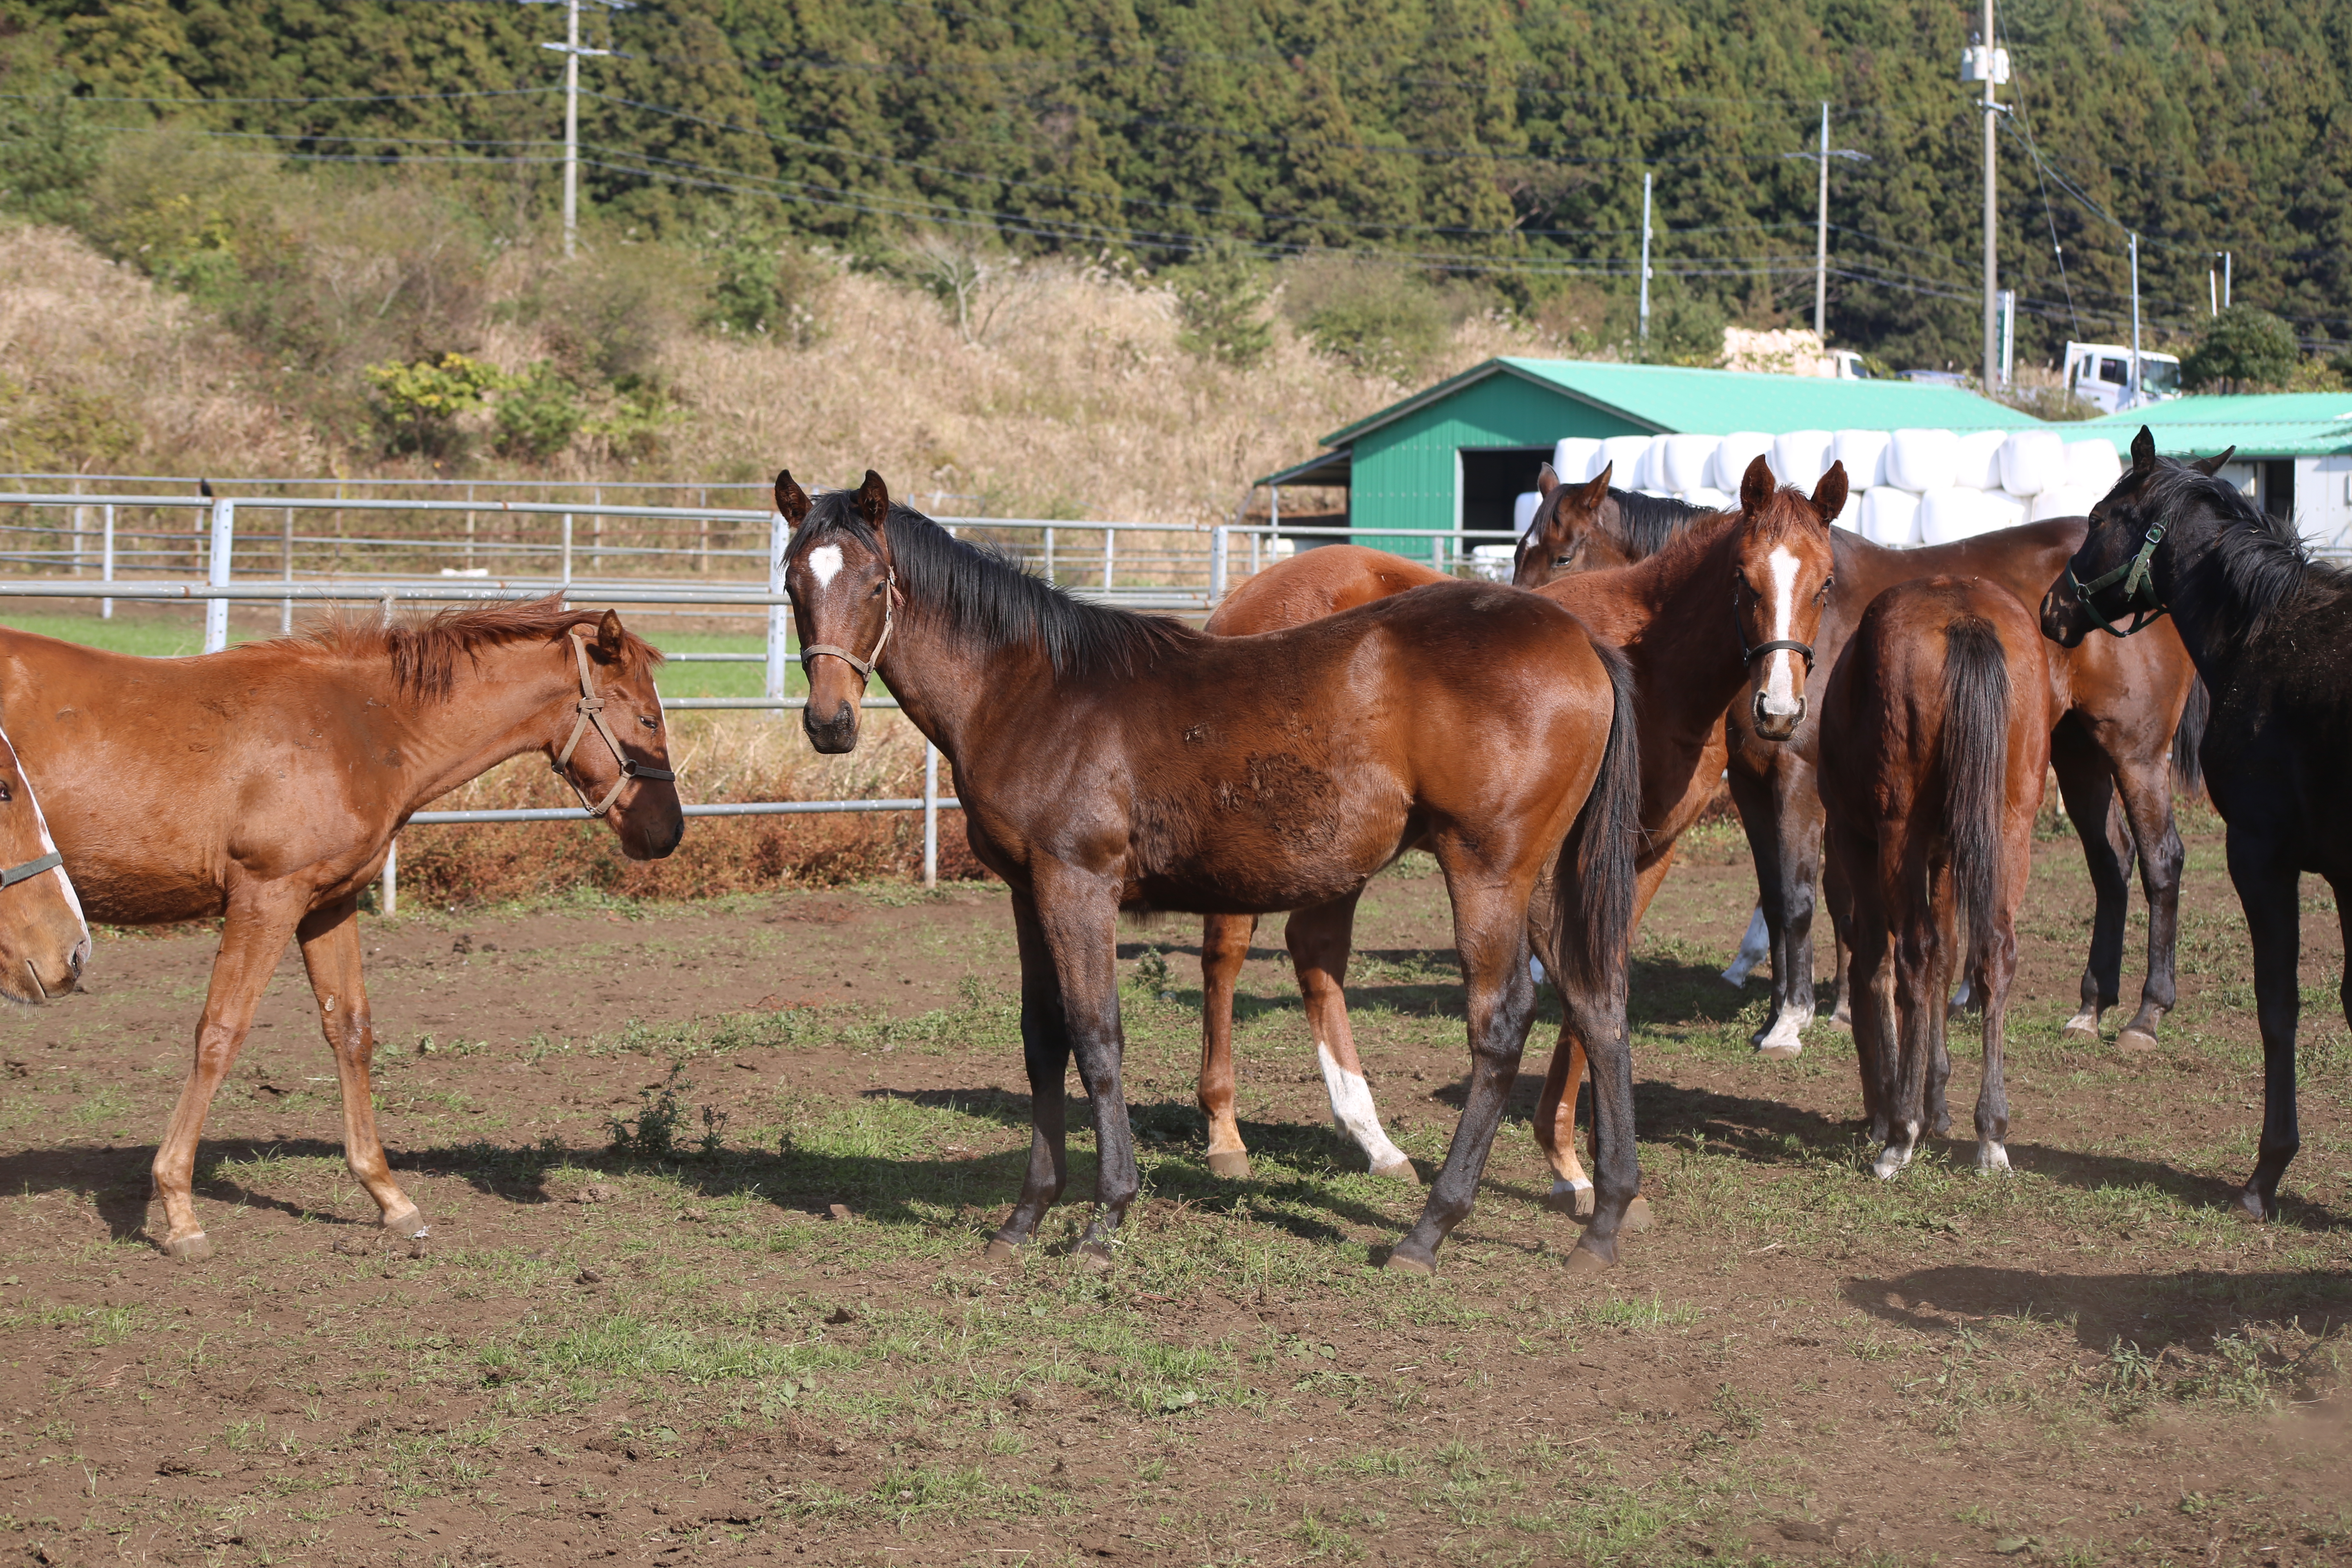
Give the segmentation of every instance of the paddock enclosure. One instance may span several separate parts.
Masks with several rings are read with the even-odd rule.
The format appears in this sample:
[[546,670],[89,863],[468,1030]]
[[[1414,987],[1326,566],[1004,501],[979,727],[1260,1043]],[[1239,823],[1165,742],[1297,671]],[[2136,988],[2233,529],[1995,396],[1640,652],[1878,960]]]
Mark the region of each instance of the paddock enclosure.
[[[2044,817],[2009,1028],[2013,1177],[1979,1179],[1965,1142],[1935,1140],[1897,1183],[1869,1176],[1846,1038],[1822,1026],[1795,1063],[1759,1062],[1746,1043],[1765,1003],[1715,978],[1754,890],[1736,829],[1702,829],[1660,894],[1638,946],[1632,999],[1644,1184],[1659,1217],[1598,1288],[1570,1289],[1560,1268],[1575,1223],[1548,1210],[1525,1074],[1479,1200],[1429,1282],[1371,1269],[1422,1194],[1370,1175],[1329,1119],[1270,921],[1243,973],[1237,1031],[1254,1179],[1211,1178],[1192,1091],[1200,995],[1192,931],[1125,931],[1119,966],[1146,1190],[1115,1269],[1097,1277],[1046,1249],[1009,1270],[979,1266],[1028,1145],[1010,918],[993,884],[410,914],[366,924],[383,1116],[401,1180],[435,1221],[424,1247],[386,1240],[339,1156],[333,1082],[296,961],[282,965],[205,1144],[196,1198],[220,1255],[198,1268],[166,1262],[147,1240],[146,1161],[178,1079],[210,934],[101,935],[88,996],[0,1018],[0,1536],[32,1562],[340,1563],[1784,1562],[2327,1563],[2352,1553],[2352,1436],[2343,1414],[2352,1050],[2327,996],[2342,970],[2332,910],[2305,899],[2305,1147],[2270,1227],[2229,1217],[2259,1124],[2245,938],[2210,816],[2190,808],[2179,1007],[2155,1054],[2063,1042],[2091,899],[2073,837]],[[1428,1171],[1454,1120],[1462,1029],[1441,880],[1412,861],[1367,891],[1351,983],[1358,1038],[1397,1142]],[[1974,1046],[1956,1029],[1954,1098],[1973,1092]],[[1074,1187],[1091,1176],[1083,1104],[1074,1118]]]

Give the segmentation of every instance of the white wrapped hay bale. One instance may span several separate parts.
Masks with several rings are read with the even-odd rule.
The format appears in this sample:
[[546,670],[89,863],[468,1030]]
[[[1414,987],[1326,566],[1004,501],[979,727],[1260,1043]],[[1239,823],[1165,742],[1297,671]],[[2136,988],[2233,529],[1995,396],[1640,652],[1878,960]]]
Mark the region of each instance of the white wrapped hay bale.
[[1918,535],[1920,543],[1930,546],[1955,542],[1972,536],[1980,530],[1983,492],[1969,488],[1953,486],[1924,493],[1920,498]]
[[2065,443],[2066,484],[2095,489],[2103,496],[2121,478],[2121,465],[2114,446],[2103,437]]
[[2011,433],[2001,446],[2000,458],[2000,481],[1999,488],[2016,497],[2031,499],[2065,481],[2066,461],[2063,439],[2053,430],[2029,429]]
[[1948,429],[1905,428],[1891,432],[1885,472],[1889,486],[1919,494],[1949,489],[1957,482],[1958,468],[1958,437]]
[[2003,490],[1989,490],[1980,493],[1980,532],[1990,532],[2021,525],[2029,521],[2031,502],[2026,499],[2010,494]]
[[2030,521],[2037,522],[2050,519],[2085,516],[2105,493],[2105,489],[2066,484],[2052,487],[2035,497],[2031,504]]
[[1710,485],[1733,496],[1738,493],[1746,470],[1757,456],[1769,458],[1773,437],[1762,432],[1743,431],[1731,433],[1722,437],[1717,445]]
[[1886,431],[1849,429],[1835,432],[1832,442],[1832,460],[1843,464],[1851,489],[1858,494],[1886,484],[1886,457],[1891,438]]
[[1556,444],[1552,463],[1555,472],[1563,483],[1577,484],[1587,482],[1598,473],[1602,442],[1597,437],[1566,437]]
[[1685,493],[1683,500],[1688,504],[1714,511],[1736,510],[1738,504],[1737,498],[1711,486],[1704,486]]
[[1979,430],[1959,435],[1958,438],[1958,460],[1954,482],[1961,487],[1981,490],[1996,490],[2001,488],[2000,453],[2007,439],[2008,432],[1998,430]]
[[1708,466],[1720,439],[1709,435],[1672,434],[1658,437],[1652,449],[1651,480],[1659,488],[1679,494],[1693,491],[1708,486]]
[[1919,542],[1919,495],[1890,486],[1877,486],[1864,492],[1859,532],[1873,542],[1899,549]]
[[1523,536],[1531,525],[1542,499],[1539,491],[1520,492],[1515,497],[1513,513],[1513,530]]
[[1770,459],[1772,469],[1780,484],[1811,494],[1832,462],[1832,433],[1826,430],[1802,430],[1784,433],[1775,437]]
[[[1654,437],[1644,435],[1608,437],[1601,442],[1600,464],[1612,469],[1611,484],[1615,488],[1630,489],[1637,488],[1645,482],[1639,471]],[[1601,469],[1597,466],[1593,471],[1596,476]]]

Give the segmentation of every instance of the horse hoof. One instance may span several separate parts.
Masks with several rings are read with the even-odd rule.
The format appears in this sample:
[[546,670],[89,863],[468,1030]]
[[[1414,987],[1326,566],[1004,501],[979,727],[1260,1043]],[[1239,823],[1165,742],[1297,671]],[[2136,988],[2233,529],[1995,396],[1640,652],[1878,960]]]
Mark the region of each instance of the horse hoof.
[[1249,1160],[1245,1152],[1213,1152],[1208,1154],[1207,1163],[1212,1174],[1221,1178],[1246,1181],[1252,1173]]
[[2239,1192],[2232,1206],[2238,1215],[2251,1223],[2267,1223],[2273,1216],[2272,1206],[2265,1204],[2260,1193],[2250,1188]]
[[2006,1175],[2011,1173],[2012,1168],[2004,1144],[1998,1142],[1988,1142],[1979,1144],[1977,1165],[1979,1173],[1990,1175]]
[[1370,1173],[1375,1176],[1417,1184],[1421,1184],[1418,1171],[1408,1157],[1387,1165],[1371,1167]]
[[1652,1207],[1644,1196],[1637,1194],[1630,1201],[1620,1223],[1620,1232],[1642,1232],[1652,1228],[1655,1222]]
[[2137,1028],[2127,1027],[2119,1033],[2116,1042],[2118,1048],[2127,1052],[2139,1053],[2152,1052],[2158,1047],[2158,1040],[2152,1033]]
[[1097,1274],[1107,1272],[1112,1266],[1113,1258],[1110,1247],[1106,1243],[1090,1241],[1081,1244],[1072,1254],[1074,1261],[1082,1268]]
[[1402,1245],[1391,1253],[1383,1267],[1389,1271],[1417,1278],[1433,1278],[1433,1258],[1409,1254]]
[[410,1239],[422,1238],[428,1235],[429,1227],[419,1208],[413,1205],[398,1215],[389,1215],[383,1216],[381,1223],[384,1230],[393,1236]]
[[1614,1266],[1614,1260],[1601,1256],[1599,1252],[1580,1244],[1568,1254],[1564,1266],[1564,1272],[1572,1277],[1589,1277],[1605,1272]]
[[175,1260],[184,1262],[199,1262],[210,1259],[214,1255],[214,1247],[206,1235],[200,1231],[191,1235],[168,1240],[163,1246],[163,1253]]
[[1019,1254],[1018,1245],[1000,1237],[992,1237],[986,1245],[983,1251],[983,1262],[999,1263],[1013,1261]]
[[2062,1039],[2070,1044],[2095,1046],[2101,1042],[2095,1024],[2078,1017],[2069,1020],[2062,1028]]
[[1803,1048],[1801,1039],[1781,1039],[1760,1043],[1757,1047],[1758,1054],[1766,1058],[1775,1060],[1791,1060],[1801,1057]]
[[1556,1178],[1545,1201],[1547,1208],[1582,1220],[1590,1220],[1595,1208],[1594,1190],[1589,1182],[1575,1182]]

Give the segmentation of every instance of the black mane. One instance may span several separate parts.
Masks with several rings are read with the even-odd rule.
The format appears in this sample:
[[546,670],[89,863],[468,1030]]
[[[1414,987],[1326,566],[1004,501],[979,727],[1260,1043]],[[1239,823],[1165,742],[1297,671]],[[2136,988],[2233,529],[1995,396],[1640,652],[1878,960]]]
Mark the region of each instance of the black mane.
[[[1028,647],[1044,650],[1058,675],[1129,674],[1165,655],[1192,646],[1206,635],[1169,617],[1145,615],[1082,601],[1020,567],[992,548],[959,540],[918,510],[894,502],[886,523],[894,566],[908,599],[933,607],[992,647]],[[831,490],[817,497],[789,547],[794,552],[826,533],[841,532],[871,550],[877,546],[872,531],[853,507],[854,491]]]
[[[2252,636],[2302,588],[2315,578],[2336,584],[2342,574],[2313,560],[2290,521],[2259,511],[2237,488],[2183,462],[2160,458],[2140,486],[2134,510],[2147,519],[2176,520],[2193,508],[2202,507],[2217,520],[2212,549],[2222,588],[2237,610],[2235,634],[2241,640]],[[2186,584],[2175,582],[2175,597]]]
[[1617,503],[1619,523],[1615,538],[1638,558],[1652,556],[1685,531],[1693,519],[1712,514],[1710,510],[1667,497],[1660,497],[1611,488],[1607,495]]

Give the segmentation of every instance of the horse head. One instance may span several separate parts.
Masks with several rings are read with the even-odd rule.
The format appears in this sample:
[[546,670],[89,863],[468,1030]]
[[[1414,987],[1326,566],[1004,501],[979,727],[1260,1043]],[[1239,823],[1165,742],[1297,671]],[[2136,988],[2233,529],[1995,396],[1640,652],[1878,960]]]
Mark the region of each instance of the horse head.
[[[2041,622],[2043,634],[2064,647],[2075,647],[2095,627],[2121,637],[2137,632],[2165,614],[2165,599],[2157,584],[2155,557],[2168,524],[2161,504],[2150,504],[2149,487],[2160,467],[2151,430],[2144,425],[2131,445],[2132,464],[2092,510],[2084,541],[2042,603]],[[2182,465],[2210,479],[2234,453],[2234,446],[2218,455]]]
[[667,732],[654,674],[659,657],[625,628],[617,613],[608,608],[599,616],[582,616],[559,637],[561,658],[577,684],[577,696],[557,710],[560,741],[551,733],[545,748],[556,773],[572,786],[592,816],[609,816],[627,858],[641,860],[664,858],[674,850],[683,835],[684,819],[667,752]]
[[91,952],[91,942],[78,897],[63,867],[33,790],[12,744],[0,733],[0,994],[19,1003],[38,1004],[77,990]]
[[1512,583],[1520,588],[1536,589],[1566,573],[1625,565],[1634,558],[1609,533],[1604,523],[1613,465],[1607,466],[1591,480],[1574,486],[1563,484],[1551,466],[1546,463],[1538,476],[1539,504],[1529,527],[1517,548]]
[[784,470],[775,482],[776,508],[795,528],[786,556],[786,590],[791,601],[809,689],[803,727],[813,746],[824,754],[852,752],[858,742],[860,702],[889,638],[899,594],[887,527],[890,503],[886,483],[870,468],[845,508],[809,526],[814,504]]
[[1848,499],[1848,480],[1842,464],[1832,463],[1810,498],[1792,488],[1777,487],[1767,459],[1759,455],[1743,475],[1731,587],[1735,622],[1750,673],[1750,718],[1756,732],[1766,740],[1785,741],[1792,735],[1808,712],[1805,684],[1814,663],[1812,647],[1832,587],[1834,562],[1831,528]]

